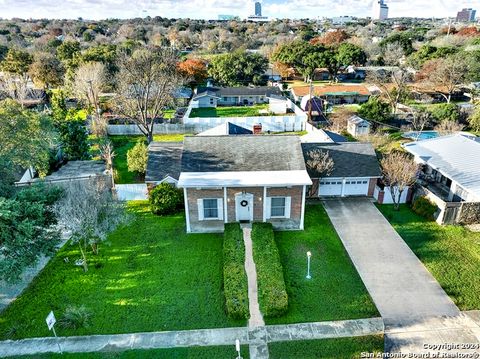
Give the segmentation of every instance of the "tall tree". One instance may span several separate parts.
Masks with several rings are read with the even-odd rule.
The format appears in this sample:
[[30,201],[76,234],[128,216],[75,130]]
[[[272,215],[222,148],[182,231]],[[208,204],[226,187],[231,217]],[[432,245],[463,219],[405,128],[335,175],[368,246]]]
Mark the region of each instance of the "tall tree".
[[412,79],[412,74],[406,69],[402,67],[397,68],[399,69],[385,70],[369,71],[367,75],[367,81],[368,81],[376,85],[382,92],[382,94],[390,105],[391,113],[396,115],[398,104],[407,98],[409,93],[408,84]]
[[237,52],[219,55],[212,59],[208,69],[209,75],[215,79],[219,84],[227,86],[237,86],[253,84],[261,84],[262,82],[261,76],[264,74],[268,67],[268,60],[260,54],[249,53],[240,51]]
[[178,64],[179,70],[190,82],[193,85],[201,83],[207,79],[208,75],[207,66],[206,62],[200,59],[193,58],[191,59],[187,59],[183,61]]
[[18,103],[12,100],[5,100],[0,103],[0,157],[7,159],[14,165],[25,168],[33,167],[39,172],[40,176],[46,175],[48,169],[49,159],[49,151],[51,146],[54,142],[54,134],[50,119],[33,111],[22,109]]
[[146,137],[149,144],[153,139],[153,127],[156,119],[162,117],[167,107],[173,103],[175,93],[183,83],[183,78],[179,72],[177,66],[178,60],[176,52],[170,49],[162,48],[148,48],[137,50],[130,56],[123,54],[120,59],[119,64],[120,70],[117,79],[118,86],[117,90],[116,105],[117,112],[134,122]]
[[415,183],[418,169],[419,166],[406,154],[401,152],[396,151],[389,154],[382,159],[381,164],[383,175],[383,180],[386,186],[390,187],[391,194],[394,204],[394,209],[398,211],[400,204],[400,200],[404,191],[410,186]]
[[48,54],[40,53],[35,56],[35,61],[31,65],[29,69],[29,74],[30,76],[36,84],[41,86],[45,89],[52,87],[60,86],[63,82],[63,78],[65,73],[63,65],[55,56]]
[[11,48],[8,51],[4,59],[0,65],[0,69],[5,72],[18,75],[23,75],[27,74],[30,66],[33,62],[33,56],[27,52],[20,50],[16,50]]
[[467,81],[471,65],[470,60],[461,54],[457,54],[448,57],[431,60],[426,62],[418,75],[418,79],[430,86],[439,94],[444,97],[448,104],[450,103],[452,94],[457,90],[460,85]]
[[119,201],[114,198],[110,189],[105,184],[92,182],[82,183],[74,181],[66,188],[64,197],[60,201],[55,204],[55,211],[60,225],[65,229],[71,232],[71,241],[79,246],[79,250],[82,257],[82,264],[85,272],[88,271],[88,260],[89,252],[93,252],[95,255],[99,253],[99,244],[106,240],[108,234],[119,226],[127,221],[128,219],[123,202]]
[[53,254],[56,246],[60,240],[60,235],[55,225],[56,221],[52,207],[61,195],[61,191],[56,188],[36,185],[21,191],[16,197],[10,199],[0,198],[0,254],[2,258],[0,262],[0,278],[12,282],[17,281],[26,267],[34,265],[40,256]]

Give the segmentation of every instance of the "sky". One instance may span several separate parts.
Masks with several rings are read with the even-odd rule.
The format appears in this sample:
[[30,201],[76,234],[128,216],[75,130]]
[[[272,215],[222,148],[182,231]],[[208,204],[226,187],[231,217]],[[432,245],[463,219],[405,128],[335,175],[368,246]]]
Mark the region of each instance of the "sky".
[[[7,18],[17,17],[22,18],[76,18],[81,17],[85,19],[126,18],[152,16],[159,16],[171,18],[193,18],[216,19],[219,14],[237,15],[243,18],[253,13],[253,2],[248,0],[99,0],[0,0],[0,18]],[[346,15],[361,17],[371,16],[373,0],[262,0],[264,15],[273,18],[318,18]],[[385,0],[389,7],[390,17],[454,17],[459,10],[464,7],[472,7],[480,10],[480,0]]]

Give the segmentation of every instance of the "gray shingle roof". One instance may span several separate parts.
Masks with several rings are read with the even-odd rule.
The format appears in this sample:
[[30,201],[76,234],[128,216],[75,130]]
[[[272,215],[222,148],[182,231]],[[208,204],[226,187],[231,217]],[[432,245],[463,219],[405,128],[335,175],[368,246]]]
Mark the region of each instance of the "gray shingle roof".
[[213,172],[236,171],[291,171],[306,170],[299,137],[295,136],[257,135],[244,135],[242,136],[207,136],[185,137],[181,172]]
[[175,142],[152,142],[148,148],[148,158],[146,175],[145,180],[147,182],[156,182],[161,181],[168,176],[178,180],[180,173],[183,143]]
[[[334,170],[328,177],[334,178],[339,177],[380,177],[381,173],[380,166],[373,147],[370,143],[350,142],[346,143],[324,144],[308,143],[301,144],[306,161],[309,151],[317,148],[329,153],[334,162]],[[318,173],[313,173],[307,167],[307,170],[312,178],[319,178]]]

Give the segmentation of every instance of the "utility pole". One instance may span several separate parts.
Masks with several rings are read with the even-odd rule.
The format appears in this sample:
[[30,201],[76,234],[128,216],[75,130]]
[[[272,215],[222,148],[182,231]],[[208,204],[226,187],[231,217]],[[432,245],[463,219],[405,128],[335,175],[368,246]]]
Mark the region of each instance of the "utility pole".
[[312,122],[312,111],[313,93],[313,83],[312,79],[310,79],[310,83],[309,98],[309,102],[308,119],[311,124]]

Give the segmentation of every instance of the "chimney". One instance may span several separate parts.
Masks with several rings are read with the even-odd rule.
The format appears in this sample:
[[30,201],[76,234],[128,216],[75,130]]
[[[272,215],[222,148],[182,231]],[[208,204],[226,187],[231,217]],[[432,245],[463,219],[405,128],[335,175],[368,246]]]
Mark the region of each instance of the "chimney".
[[253,134],[256,135],[262,134],[262,124],[255,124],[253,127]]
[[207,87],[213,87],[214,85],[213,80],[212,78],[208,78],[207,81]]

